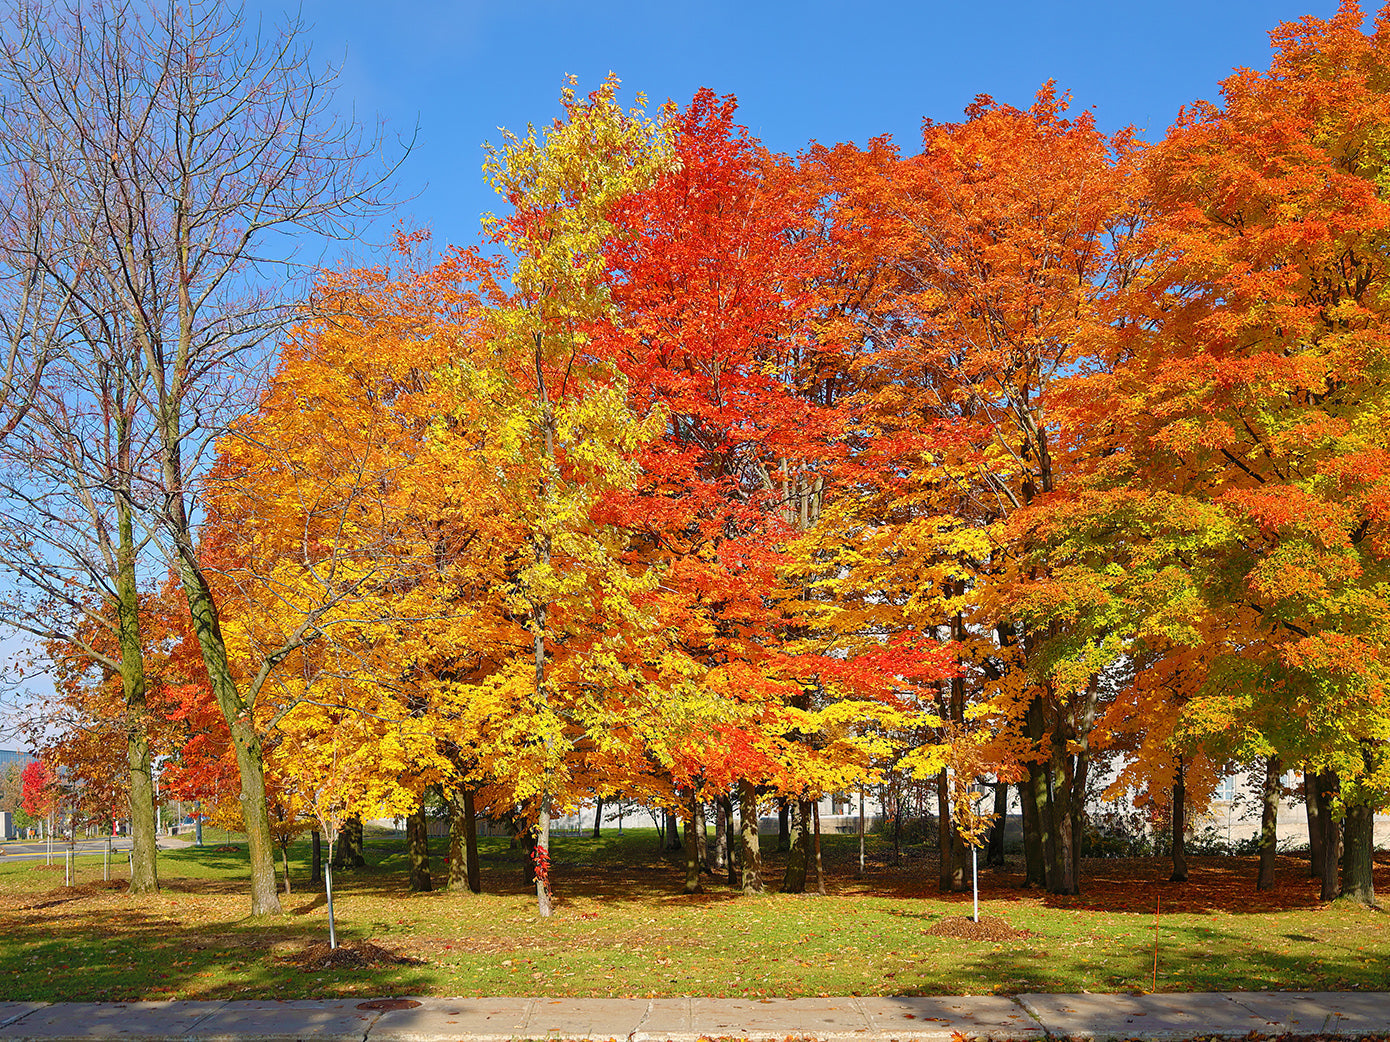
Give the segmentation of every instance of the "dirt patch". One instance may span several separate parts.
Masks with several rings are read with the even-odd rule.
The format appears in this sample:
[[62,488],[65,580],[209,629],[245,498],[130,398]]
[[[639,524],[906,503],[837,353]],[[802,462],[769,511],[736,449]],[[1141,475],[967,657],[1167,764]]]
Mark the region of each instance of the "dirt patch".
[[394,952],[365,941],[343,941],[335,949],[322,942],[309,945],[297,953],[282,957],[282,961],[296,966],[306,972],[325,969],[374,968],[395,965],[424,965],[421,960]]
[[978,923],[968,916],[951,916],[943,919],[929,928],[926,932],[932,936],[966,940],[994,942],[1005,942],[1027,937],[1032,935],[1030,931],[1010,927],[1004,919],[996,916],[981,916]]

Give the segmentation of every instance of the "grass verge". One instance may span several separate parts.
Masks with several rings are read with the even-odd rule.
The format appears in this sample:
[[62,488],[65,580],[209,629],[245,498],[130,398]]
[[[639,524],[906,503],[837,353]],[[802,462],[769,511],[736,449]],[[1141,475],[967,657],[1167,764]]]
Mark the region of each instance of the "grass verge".
[[[938,894],[934,860],[918,851],[896,865],[871,836],[867,877],[856,879],[856,837],[826,836],[828,898],[782,895],[747,897],[708,877],[703,894],[684,895],[682,867],[658,852],[653,830],[557,838],[552,872],[560,902],[556,916],[542,921],[521,879],[519,854],[503,839],[482,839],[484,893],[407,893],[404,839],[385,832],[368,837],[368,868],[334,874],[339,936],[380,946],[419,964],[304,970],[299,956],[327,937],[325,896],[307,885],[307,843],[292,849],[292,885],[282,918],[248,919],[245,849],[188,848],[160,853],[161,893],[137,898],[123,894],[125,863],[104,883],[100,857],[80,858],[77,886],[64,888],[62,863],[0,862],[0,995],[9,1000],[94,1000],[348,997],[396,994],[634,996],[904,995],[1151,990],[1156,939],[1159,991],[1390,989],[1390,915],[1343,903],[1321,904],[1302,860],[1282,858],[1276,890],[1256,893],[1252,859],[1195,858],[1188,884],[1169,883],[1162,859],[1087,861],[1080,897],[1056,897],[1022,889],[1018,864],[981,874],[981,912],[1024,934],[1010,938],[938,936],[932,928],[970,912],[970,894]],[[1377,889],[1390,892],[1390,857],[1377,860]],[[766,879],[780,880],[782,854],[767,857]],[[435,850],[435,878],[442,887],[444,872]]]

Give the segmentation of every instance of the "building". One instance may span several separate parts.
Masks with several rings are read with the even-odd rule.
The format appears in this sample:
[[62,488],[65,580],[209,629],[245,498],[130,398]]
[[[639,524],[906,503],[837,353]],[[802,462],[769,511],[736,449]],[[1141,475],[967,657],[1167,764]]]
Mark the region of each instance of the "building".
[[11,764],[17,764],[21,769],[35,758],[30,753],[23,751],[0,749],[0,772],[6,771]]

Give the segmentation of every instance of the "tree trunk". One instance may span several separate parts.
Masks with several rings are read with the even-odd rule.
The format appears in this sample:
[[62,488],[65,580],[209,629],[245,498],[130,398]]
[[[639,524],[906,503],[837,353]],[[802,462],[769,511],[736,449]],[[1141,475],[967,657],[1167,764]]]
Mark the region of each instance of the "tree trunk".
[[1303,769],[1304,796],[1309,836],[1309,874],[1311,878],[1322,880],[1324,873],[1323,863],[1325,847],[1321,801],[1317,793],[1317,776],[1306,762]]
[[938,885],[941,892],[952,892],[964,889],[964,871],[957,854],[960,845],[953,819],[949,788],[949,774],[943,769],[936,778],[939,859]]
[[726,876],[728,884],[732,887],[738,887],[741,881],[740,876],[739,855],[741,851],[741,844],[735,841],[735,820],[733,806],[733,799],[731,795],[725,795],[720,799],[725,812],[726,824],[726,831],[728,846],[726,868]]
[[285,897],[291,896],[291,888],[290,867],[288,856],[289,843],[287,839],[286,841],[280,843],[284,876],[285,890]]
[[705,806],[692,789],[691,804],[694,826],[693,830],[694,848],[697,873],[708,870],[704,867],[708,864],[708,839],[706,828]]
[[680,825],[678,816],[673,809],[668,807],[663,809],[665,824],[665,851],[677,851],[682,849],[682,844],[679,832]]
[[781,890],[784,894],[799,894],[805,892],[810,852],[810,839],[809,828],[810,806],[809,801],[797,800],[790,805],[790,845]]
[[1053,752],[1048,741],[1047,706],[1044,698],[1036,692],[1030,700],[1025,720],[1025,735],[1033,741],[1035,759],[1029,762],[1029,776],[1039,832],[1038,843],[1042,867],[1042,882],[1051,893],[1065,893],[1065,884],[1058,861],[1057,834],[1057,815],[1054,799],[1057,781],[1053,773]]
[[322,840],[321,833],[314,829],[311,833],[311,866],[310,885],[323,882],[322,849]]
[[408,859],[409,863],[409,888],[411,892],[432,892],[432,878],[428,847],[428,827],[424,807],[423,793],[419,802],[407,820]]
[[990,866],[1001,866],[1005,865],[1004,844],[1007,815],[1008,790],[1010,786],[1005,782],[997,782],[994,787],[994,801],[993,812],[995,816],[988,837],[986,855],[986,864]]
[[684,890],[686,894],[701,893],[699,845],[696,840],[697,821],[695,812],[698,805],[692,791],[691,802],[691,814],[685,824],[685,854],[686,868]]
[[789,801],[785,797],[778,799],[778,833],[776,847],[777,852],[785,852],[790,850],[792,842],[789,819],[790,815]]
[[[126,708],[126,752],[129,775],[132,848],[131,873],[128,891],[134,895],[158,891],[156,827],[149,733],[147,688],[139,614],[139,600],[135,561],[132,512],[129,503],[127,486],[117,500],[119,537],[117,561],[118,631],[122,685]],[[128,439],[120,436],[123,447]]]
[[1184,882],[1188,880],[1188,867],[1185,855],[1186,812],[1185,807],[1185,765],[1183,759],[1178,757],[1172,791],[1171,856],[1173,869],[1169,881]]
[[600,838],[600,833],[602,817],[604,806],[604,801],[602,797],[598,797],[596,802],[594,823],[592,833],[592,837],[596,839]]
[[336,845],[333,850],[332,861],[333,867],[339,869],[361,867],[365,866],[363,827],[360,815],[351,815],[343,822]]
[[866,819],[865,806],[865,793],[862,784],[859,789],[858,840],[858,860],[856,874],[856,878],[863,878],[867,875],[865,843]]
[[892,833],[894,863],[899,864],[901,860],[902,814],[902,805],[901,794],[897,793],[894,805],[894,809]]
[[728,820],[724,799],[716,798],[714,802],[715,806],[715,833],[710,867],[713,872],[726,871],[729,855],[729,839]]
[[762,877],[762,862],[759,845],[757,793],[753,783],[745,779],[739,782],[741,805],[740,810],[741,886],[744,894],[759,894],[765,892]]
[[542,918],[549,917],[554,911],[554,902],[550,874],[550,813],[547,799],[542,799],[537,822],[535,843],[532,852],[537,898],[538,913]]
[[192,540],[192,528],[182,516],[181,466],[178,462],[178,441],[175,433],[174,449],[165,464],[166,478],[172,479],[166,497],[174,506],[174,533],[177,543],[178,569],[188,604],[192,626],[197,637],[212,691],[229,729],[241,784],[239,803],[248,846],[252,915],[279,915],[282,911],[276,887],[261,743],[253,721],[251,707],[243,699],[230,666],[214,598],[199,565]]
[[1341,871],[1341,896],[1368,907],[1376,905],[1373,878],[1374,810],[1369,804],[1358,802],[1346,807],[1343,829],[1344,843]]
[[1266,771],[1262,789],[1262,812],[1259,845],[1259,865],[1256,890],[1270,890],[1274,888],[1277,847],[1277,822],[1281,791],[1280,779],[1282,772],[1282,761],[1276,754],[1266,759]]
[[464,788],[461,793],[455,793],[450,800],[450,866],[447,886],[449,890],[459,891],[466,889],[474,893],[481,893],[480,868],[477,849],[476,818],[472,788]]
[[533,886],[537,884],[535,857],[536,844],[534,835],[529,831],[524,831],[516,837],[518,846],[522,853],[522,872],[523,884],[527,886]]
[[1093,676],[1085,689],[1076,718],[1075,750],[1072,756],[1073,771],[1070,778],[1071,808],[1071,873],[1073,893],[1080,893],[1081,859],[1087,823],[1087,788],[1090,764],[1090,737],[1095,725],[1099,686],[1099,676]]
[[1315,783],[1319,807],[1318,815],[1322,826],[1322,870],[1320,896],[1323,901],[1333,901],[1338,895],[1338,871],[1341,848],[1341,824],[1333,815],[1334,803],[1340,793],[1340,779],[1335,771],[1324,771],[1317,776]]
[[1076,788],[1075,761],[1068,751],[1070,739],[1063,714],[1059,709],[1052,733],[1049,800],[1051,815],[1049,826],[1055,836],[1053,854],[1048,866],[1049,892],[1061,895],[1073,895],[1079,893],[1078,867],[1079,863],[1079,837],[1076,830],[1078,815],[1076,803],[1081,797]]
[[1023,833],[1025,872],[1025,887],[1045,887],[1045,862],[1043,854],[1043,831],[1040,809],[1037,802],[1035,771],[1038,765],[1029,762],[1027,776],[1019,782],[1018,789],[1020,798]]
[[812,809],[813,827],[812,854],[816,879],[816,891],[819,896],[827,896],[821,848],[821,834],[818,802],[813,801],[811,805]]

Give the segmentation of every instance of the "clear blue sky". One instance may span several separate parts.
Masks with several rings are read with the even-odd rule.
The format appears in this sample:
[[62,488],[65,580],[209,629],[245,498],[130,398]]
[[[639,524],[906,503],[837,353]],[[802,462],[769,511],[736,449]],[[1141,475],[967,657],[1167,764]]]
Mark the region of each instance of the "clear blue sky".
[[[922,118],[950,121],[981,91],[1011,104],[1028,105],[1041,82],[1053,77],[1108,130],[1133,123],[1153,139],[1161,135],[1182,105],[1200,97],[1216,99],[1219,81],[1235,66],[1267,67],[1270,31],[1280,20],[1334,14],[1335,0],[932,0],[851,4],[837,0],[710,2],[603,0],[587,4],[532,0],[434,0],[387,5],[375,0],[303,0],[317,60],[343,61],[339,102],[367,119],[378,113],[400,132],[420,128],[415,151],[402,170],[402,187],[416,197],[402,207],[403,216],[434,231],[436,247],[476,241],[478,213],[494,208],[494,197],[480,176],[481,142],[497,138],[497,126],[520,128],[552,118],[564,74],[577,74],[582,90],[596,86],[610,70],[655,101],[686,102],[700,85],[739,96],[741,120],[773,150],[795,153],[813,139],[826,144],[890,133],[905,151],[915,150]],[[247,14],[276,18],[286,7],[272,0],[251,1]]]

